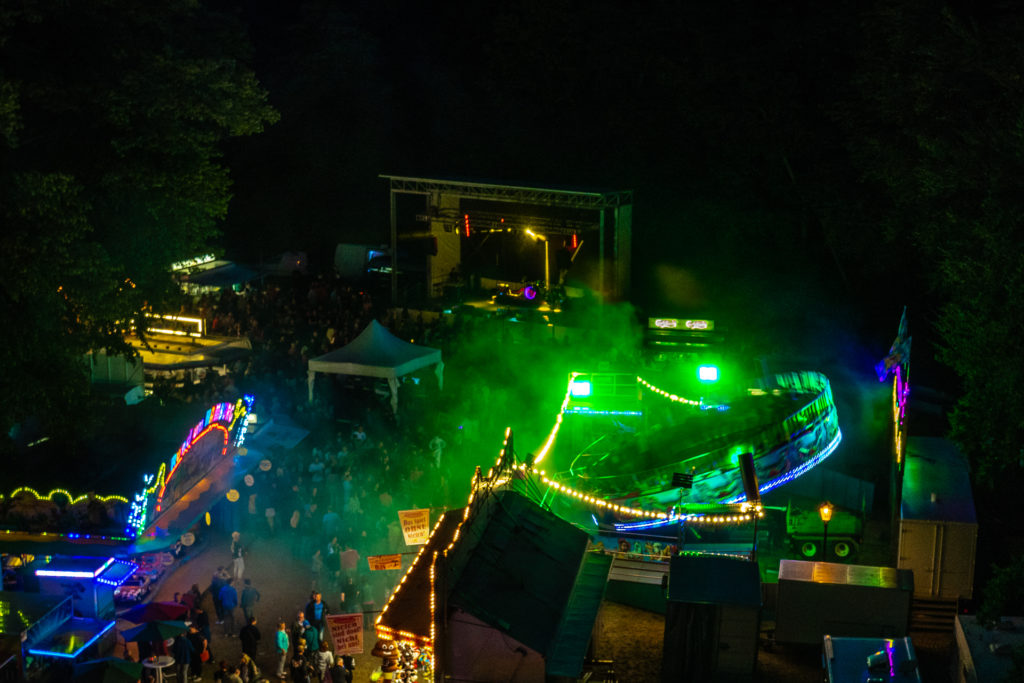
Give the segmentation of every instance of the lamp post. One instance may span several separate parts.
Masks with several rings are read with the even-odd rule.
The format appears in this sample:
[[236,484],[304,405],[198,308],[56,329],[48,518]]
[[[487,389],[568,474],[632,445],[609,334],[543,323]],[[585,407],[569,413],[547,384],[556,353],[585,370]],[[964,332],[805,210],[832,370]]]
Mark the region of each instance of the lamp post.
[[536,233],[529,229],[526,229],[525,232],[532,237],[544,243],[544,261],[545,283],[545,288],[546,296],[548,296],[550,291],[550,271],[549,248],[549,243],[547,237]]
[[819,506],[818,510],[820,517],[823,522],[823,538],[822,555],[826,560],[828,555],[827,548],[827,531],[828,525],[833,513],[833,507],[830,502],[825,501]]

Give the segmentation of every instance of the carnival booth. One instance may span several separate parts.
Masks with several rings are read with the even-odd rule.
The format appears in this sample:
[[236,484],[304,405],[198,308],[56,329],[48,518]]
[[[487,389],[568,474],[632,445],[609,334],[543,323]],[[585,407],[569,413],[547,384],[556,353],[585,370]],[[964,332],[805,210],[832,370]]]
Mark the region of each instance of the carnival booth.
[[446,512],[436,522],[432,533],[375,623],[378,641],[372,654],[383,659],[382,674],[393,678],[400,669],[421,675],[420,680],[476,680],[539,681],[551,676],[580,676],[606,586],[611,555],[588,551],[588,535],[516,491],[496,488],[509,478],[498,468],[487,477],[474,476],[471,498],[465,508]]
[[114,593],[139,567],[135,562],[113,558],[81,557],[52,557],[39,560],[33,564],[38,566],[33,570],[42,593],[54,595],[68,595],[72,598],[74,612],[80,616],[93,619],[108,620],[113,618],[115,610]]
[[33,671],[42,671],[52,666],[93,658],[110,652],[114,644],[114,619],[100,619],[76,616],[73,607],[73,597],[66,595],[13,592],[1,592],[0,597],[0,678],[15,681],[31,677]]

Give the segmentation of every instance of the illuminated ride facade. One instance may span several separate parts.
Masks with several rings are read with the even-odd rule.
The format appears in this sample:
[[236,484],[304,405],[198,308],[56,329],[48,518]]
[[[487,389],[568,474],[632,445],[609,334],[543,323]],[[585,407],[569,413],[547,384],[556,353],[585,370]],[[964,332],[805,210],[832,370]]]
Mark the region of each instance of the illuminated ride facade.
[[[187,530],[210,506],[201,493],[194,492],[197,483],[207,478],[216,481],[230,481],[236,470],[236,460],[247,456],[243,446],[247,433],[254,397],[248,395],[232,403],[226,402],[213,405],[190,431],[178,450],[167,463],[161,464],[157,474],[144,475],[144,488],[133,496],[128,524],[132,534],[143,537],[172,536]],[[206,492],[218,498],[223,492],[221,487],[212,487]]]
[[[677,524],[716,526],[753,524],[764,515],[759,497],[747,503],[740,463],[750,452],[759,492],[769,491],[806,472],[834,452],[842,438],[828,380],[816,371],[775,374],[726,402],[711,403],[674,394],[637,375],[572,373],[555,423],[541,447],[524,458],[516,458],[509,429],[495,463],[486,473],[475,473],[466,507],[443,514],[434,522],[433,531],[377,618],[376,631],[384,646],[374,649],[411,653],[388,661],[410,661],[408,672],[416,671],[422,680],[437,680],[454,667],[449,620],[453,608],[448,604],[462,579],[452,573],[451,558],[458,557],[464,543],[478,543],[480,534],[463,532],[485,506],[481,501],[511,490],[588,534],[592,542],[586,554],[623,556],[627,559],[666,560],[680,548],[666,544],[641,546],[638,556],[633,546],[606,548],[602,535],[612,521],[614,528]],[[692,488],[679,487],[679,474],[692,475]]]
[[[767,492],[803,474],[833,453],[842,439],[829,381],[818,372],[794,372],[774,375],[730,399],[714,403],[673,394],[640,376],[615,376],[575,373],[570,378],[562,408],[547,440],[534,458],[534,466],[545,470],[544,480],[629,509],[638,509],[661,518],[682,514],[688,506],[735,504],[746,500],[740,466],[740,455],[751,452],[760,493]],[[560,434],[568,434],[570,443],[560,448]],[[687,486],[679,485],[678,475],[687,475]],[[597,392],[598,387],[612,386],[613,391]],[[562,490],[553,486],[553,495]]]

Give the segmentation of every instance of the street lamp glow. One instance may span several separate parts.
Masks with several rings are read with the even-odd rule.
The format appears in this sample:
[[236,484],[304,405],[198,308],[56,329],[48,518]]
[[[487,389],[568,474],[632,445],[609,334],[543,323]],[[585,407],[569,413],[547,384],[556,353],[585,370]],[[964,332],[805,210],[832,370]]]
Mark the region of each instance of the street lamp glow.
[[822,554],[822,558],[828,560],[828,524],[832,517],[834,509],[830,502],[826,502],[821,503],[818,509],[820,517],[823,522],[823,533]]
[[833,508],[829,502],[823,502],[818,509],[821,520],[825,523],[827,523],[831,520],[833,513]]

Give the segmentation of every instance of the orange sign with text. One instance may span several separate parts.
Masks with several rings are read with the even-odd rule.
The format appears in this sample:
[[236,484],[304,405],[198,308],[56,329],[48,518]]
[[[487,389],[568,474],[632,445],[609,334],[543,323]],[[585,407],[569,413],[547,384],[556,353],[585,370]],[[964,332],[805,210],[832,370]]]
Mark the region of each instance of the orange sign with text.
[[388,555],[368,556],[369,565],[370,571],[400,569],[402,564],[401,554],[392,554]]

